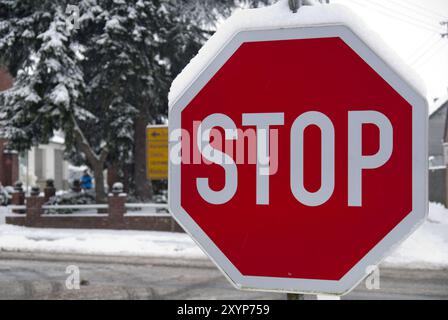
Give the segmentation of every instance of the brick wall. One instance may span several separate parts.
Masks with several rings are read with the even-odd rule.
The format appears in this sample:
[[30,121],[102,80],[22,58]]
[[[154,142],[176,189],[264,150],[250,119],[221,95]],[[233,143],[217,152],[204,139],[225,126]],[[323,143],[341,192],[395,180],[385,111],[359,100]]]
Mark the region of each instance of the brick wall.
[[5,152],[6,139],[0,139],[0,182],[5,186],[11,186],[18,180],[19,176],[19,158],[17,153],[11,152]]
[[[18,214],[6,217],[6,223],[14,225],[45,228],[71,228],[94,229],[142,230],[166,231],[171,232],[183,232],[183,230],[171,216],[127,216],[125,206],[127,198],[126,194],[119,192],[108,195],[108,213],[89,216],[73,216],[66,214],[43,215],[44,211],[42,207],[45,201],[45,197],[39,196],[39,189],[32,191],[31,196],[26,198],[26,207],[25,214]],[[23,205],[24,199],[24,194],[22,189],[17,187],[13,197],[13,204],[19,205]]]
[[[4,185],[12,185],[18,178],[19,172],[18,155],[11,153],[4,153],[4,148],[6,140],[0,138],[0,182]],[[13,84],[13,78],[5,70],[0,68],[0,92],[10,88]]]
[[13,83],[13,79],[6,71],[6,70],[0,68],[0,91],[3,91],[10,88],[11,87]]
[[61,228],[84,229],[105,229],[128,230],[143,230],[174,232],[184,232],[182,229],[173,218],[169,217],[137,216],[125,216],[122,224],[111,220],[108,216],[85,216],[85,217],[65,215],[45,215],[30,220],[24,215],[19,215],[15,216],[6,216],[6,223],[14,225],[23,226],[43,228]]
[[1,182],[4,185],[12,186],[19,178],[19,161],[18,154],[14,152],[8,153],[3,152],[2,162],[1,165],[3,169],[3,173]]

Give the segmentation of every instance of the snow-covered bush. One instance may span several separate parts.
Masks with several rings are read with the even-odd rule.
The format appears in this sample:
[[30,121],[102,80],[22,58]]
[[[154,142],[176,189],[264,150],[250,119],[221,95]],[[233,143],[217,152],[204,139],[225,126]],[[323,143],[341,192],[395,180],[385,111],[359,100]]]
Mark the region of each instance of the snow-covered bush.
[[[45,203],[45,205],[77,205],[94,204],[96,203],[95,198],[95,192],[69,192],[67,193],[61,194],[50,198],[48,202]],[[60,209],[56,210],[52,209],[47,211],[47,213],[52,214],[68,214],[80,211],[82,209]]]

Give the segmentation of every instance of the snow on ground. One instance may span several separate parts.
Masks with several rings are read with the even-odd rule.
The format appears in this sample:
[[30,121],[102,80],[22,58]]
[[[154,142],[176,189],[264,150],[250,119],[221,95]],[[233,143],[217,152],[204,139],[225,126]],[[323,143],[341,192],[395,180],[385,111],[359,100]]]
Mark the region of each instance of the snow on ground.
[[[7,225],[1,223],[6,211],[4,207],[0,207],[0,251],[34,251],[58,253],[65,253],[132,256],[150,256],[176,258],[205,259],[206,257],[187,234],[163,232],[139,231],[95,230],[55,229],[47,229],[29,228]],[[448,268],[448,210],[439,204],[431,203],[428,220],[413,234],[405,241],[384,261],[383,266],[410,268],[428,268],[433,269]]]
[[9,225],[0,225],[0,250],[9,251],[29,251],[84,254],[128,256],[148,256],[184,258],[204,258],[204,255],[187,234],[149,231],[94,230],[78,229],[54,229],[28,228]]
[[430,203],[429,208],[429,216],[427,221],[414,233],[405,241],[384,261],[383,265],[394,267],[423,268],[448,268],[448,211],[442,204]]
[[7,208],[3,206],[0,206],[0,225],[4,224],[5,222],[5,216],[7,212]]

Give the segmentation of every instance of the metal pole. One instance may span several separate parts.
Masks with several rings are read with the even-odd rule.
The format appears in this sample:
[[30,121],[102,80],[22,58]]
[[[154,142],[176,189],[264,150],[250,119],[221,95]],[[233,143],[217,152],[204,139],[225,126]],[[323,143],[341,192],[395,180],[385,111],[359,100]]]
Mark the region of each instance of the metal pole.
[[303,294],[287,293],[287,300],[306,300],[304,299],[305,295]]
[[311,6],[319,4],[328,4],[330,3],[329,0],[288,0],[289,6],[292,12],[295,13],[296,13],[301,6]]
[[444,37],[448,38],[448,20],[447,21],[443,21],[440,23],[442,26],[446,26],[447,28],[447,32],[445,33],[443,33],[441,34],[442,38],[446,38]]
[[294,13],[296,13],[300,5],[298,0],[290,0],[288,1],[290,10]]
[[[442,141],[443,145],[443,157],[445,169],[445,206],[448,207],[448,114],[446,114],[445,117],[445,123],[443,139]],[[448,40],[448,19],[447,21],[443,21],[439,23],[442,25],[447,27],[447,32],[445,33],[441,33],[441,37],[443,38],[447,38]]]

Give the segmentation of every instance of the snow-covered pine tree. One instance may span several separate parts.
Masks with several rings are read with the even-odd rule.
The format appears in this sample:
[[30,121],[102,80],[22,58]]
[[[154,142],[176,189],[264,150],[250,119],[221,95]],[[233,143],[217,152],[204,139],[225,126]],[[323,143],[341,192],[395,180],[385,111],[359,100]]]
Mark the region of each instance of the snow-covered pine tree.
[[0,65],[8,66],[8,70],[12,75],[16,76],[17,72],[24,67],[23,64],[29,61],[30,54],[35,51],[36,45],[36,36],[41,33],[46,31],[52,19],[51,11],[54,6],[54,1],[50,0],[33,1],[29,0],[20,1],[0,0]]
[[[0,107],[0,126],[11,141],[11,146],[23,150],[35,144],[47,142],[55,130],[63,130],[66,140],[66,155],[73,161],[86,163],[93,169],[96,181],[103,181],[103,170],[107,164],[115,163],[122,167],[132,163],[135,192],[139,198],[150,198],[151,190],[145,174],[145,126],[167,117],[166,97],[169,85],[173,78],[188,62],[214,30],[216,18],[230,14],[236,3],[264,3],[270,0],[219,0],[215,1],[199,0],[184,1],[180,0],[84,0],[77,2],[80,10],[79,30],[67,26],[65,10],[70,1],[66,0],[16,1],[0,0],[0,64],[5,65],[15,78],[15,86],[0,96],[4,101]],[[104,185],[96,182],[97,200],[105,200]]]
[[[80,31],[78,33],[86,49],[83,53],[85,59],[81,62],[85,75],[88,104],[95,105],[102,110],[104,115],[108,115],[112,112],[120,113],[127,117],[127,127],[117,128],[111,125],[99,128],[97,136],[110,136],[117,142],[112,145],[108,162],[124,169],[130,162],[132,170],[131,180],[135,195],[142,200],[152,197],[151,183],[146,179],[146,155],[145,151],[146,125],[166,113],[166,97],[168,85],[168,75],[166,67],[159,58],[160,44],[165,39],[164,30],[166,15],[158,1],[128,1],[114,0],[112,1],[82,1],[81,6]],[[133,141],[126,144],[126,140]],[[114,105],[116,110],[111,109]]]
[[162,55],[168,62],[171,80],[182,71],[185,66],[195,55],[209,37],[215,32],[218,22],[224,18],[229,16],[236,8],[244,8],[257,7],[269,4],[275,2],[275,0],[217,0],[213,1],[205,0],[168,0],[163,2],[162,6],[167,14],[167,21],[170,21],[164,26],[167,30],[166,37],[162,47]]
[[44,0],[36,4],[31,1],[0,1],[0,67],[6,67],[15,78],[15,87],[9,91],[8,96],[0,95],[0,136],[12,139],[14,146],[10,145],[8,147],[23,150],[39,142],[42,135],[44,140],[48,140],[48,135],[36,120],[37,112],[36,104],[40,104],[42,99],[36,90],[41,80],[35,77],[31,80],[30,73],[36,62],[33,48],[36,48],[36,41],[41,42],[35,36],[48,29],[51,19],[46,11],[51,5],[50,1]]
[[[28,56],[23,59],[21,67],[16,74],[14,86],[3,94],[4,103],[0,120],[0,125],[2,132],[10,141],[10,147],[20,150],[24,150],[38,143],[46,143],[53,136],[53,132],[60,129],[63,123],[69,121],[73,124],[74,113],[85,113],[79,103],[82,96],[83,85],[82,74],[76,63],[76,54],[70,46],[65,21],[65,17],[59,8],[57,8],[45,31],[39,34],[33,31],[33,25],[28,25],[26,31],[34,34],[34,43],[27,39],[25,43],[30,42],[31,48],[37,48],[37,51],[28,51]],[[27,17],[21,21],[15,16],[16,25],[25,26],[28,21]],[[13,56],[14,46],[4,48],[5,55]],[[20,40],[15,38],[14,42],[21,46]],[[11,29],[12,34],[18,30]]]
[[[84,39],[77,36],[77,30],[67,27],[65,11],[66,1],[59,1],[46,11],[49,24],[44,32],[37,33],[31,45],[35,50],[28,53],[16,75],[14,87],[3,94],[4,103],[0,115],[0,123],[3,133],[11,142],[11,147],[22,150],[38,143],[46,143],[56,130],[61,130],[65,133],[67,154],[81,156],[89,166],[93,169],[96,181],[104,181],[103,172],[107,158],[113,152],[122,151],[122,154],[113,154],[117,158],[128,158],[130,154],[128,146],[132,146],[132,121],[135,111],[119,92],[100,92],[87,87],[93,79],[84,76],[84,62],[90,58],[84,55],[85,45],[79,41]],[[9,16],[10,26],[26,24],[27,19],[20,21],[20,8],[12,7]],[[105,201],[105,195],[103,183],[96,183],[97,201]],[[1,56],[12,56],[11,50],[20,46],[5,46]],[[20,39],[15,39],[15,43],[20,43]],[[10,33],[16,31],[10,27]]]

